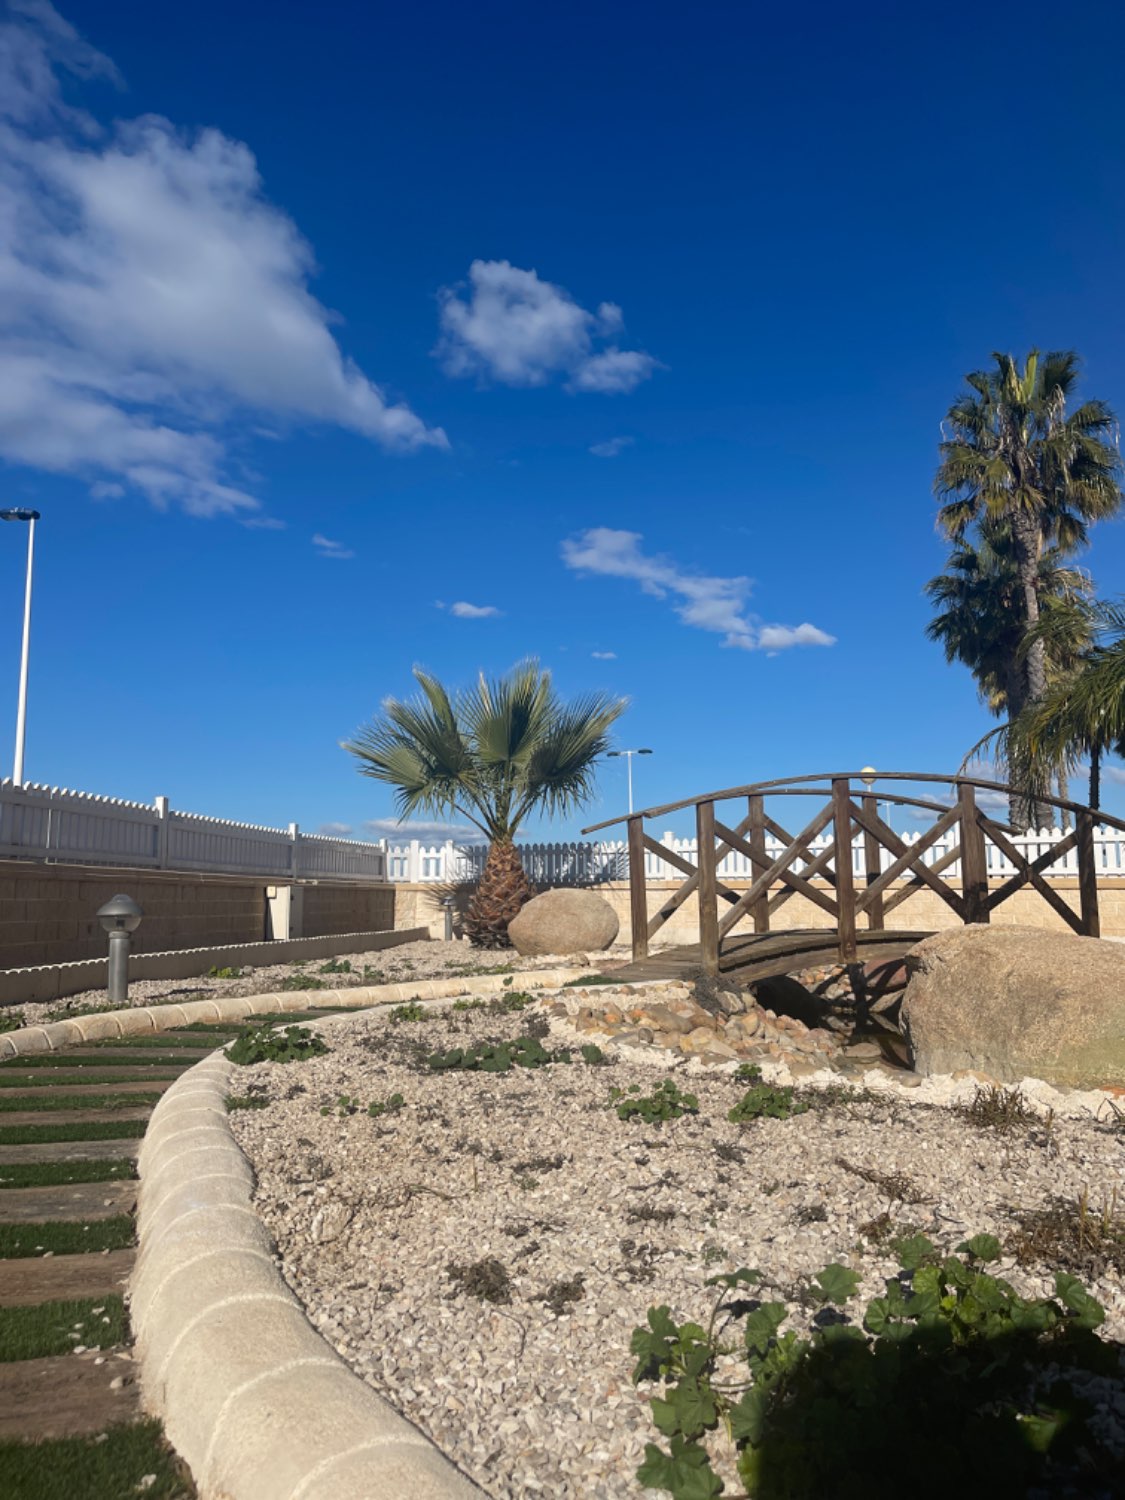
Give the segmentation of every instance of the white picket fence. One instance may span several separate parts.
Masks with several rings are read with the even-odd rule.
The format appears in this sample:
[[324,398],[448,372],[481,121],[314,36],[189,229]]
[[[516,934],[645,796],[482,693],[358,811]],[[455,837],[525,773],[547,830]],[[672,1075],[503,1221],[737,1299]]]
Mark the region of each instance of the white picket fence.
[[296,823],[283,830],[172,810],[165,796],[148,805],[39,785],[16,786],[7,779],[0,781],[0,856],[44,861],[296,878],[376,882],[386,880],[386,855],[381,845],[301,833]]
[[[526,843],[519,846],[525,870],[534,883],[544,885],[588,885],[629,879],[628,851],[624,841],[559,843]],[[451,841],[434,845],[415,840],[386,846],[387,876],[392,881],[455,883],[479,878],[487,852],[484,845],[458,845]],[[1099,827],[1094,840],[1096,868],[1099,877],[1125,877],[1125,832]],[[1064,831],[1056,828],[1031,831],[1010,841],[1028,859],[1034,861],[1067,836]],[[744,855],[732,851],[717,866],[720,879],[751,880],[751,861]],[[646,880],[680,880],[684,873],[649,850],[645,854]],[[1001,878],[1016,873],[1016,866],[997,846],[986,840],[988,875]],[[922,852],[922,861],[930,867],[956,847],[959,834],[956,828]],[[666,832],[659,841],[670,850],[695,864],[698,842]],[[1045,869],[1047,875],[1078,877],[1077,852],[1073,848]],[[862,880],[868,864],[861,834],[852,841],[853,874]],[[831,845],[833,837],[826,833],[811,841],[810,848],[814,856]],[[776,859],[785,848],[777,838],[766,836],[767,858]],[[942,871],[943,877],[959,877],[961,861],[954,861]],[[895,857],[885,849],[880,849],[880,869],[887,869]],[[906,846],[916,844],[923,836],[922,832],[900,834]],[[806,865],[799,861],[792,867],[799,873]]]

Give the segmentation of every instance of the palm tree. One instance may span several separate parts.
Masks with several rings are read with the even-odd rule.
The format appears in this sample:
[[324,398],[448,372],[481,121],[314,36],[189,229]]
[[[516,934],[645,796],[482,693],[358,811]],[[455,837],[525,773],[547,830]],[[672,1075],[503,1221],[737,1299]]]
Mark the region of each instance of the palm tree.
[[1073,765],[1082,754],[1089,757],[1089,807],[1099,809],[1101,757],[1111,748],[1125,755],[1125,605],[1077,598],[1045,614],[1034,632],[1050,652],[1069,657],[1070,669],[1059,675],[1039,701],[1028,706],[1010,728],[1010,739],[1034,765],[1063,761]]
[[[1079,360],[1074,352],[1052,352],[1042,357],[1033,349],[1021,368],[1010,355],[994,354],[996,369],[967,375],[967,387],[946,415],[950,434],[942,441],[934,490],[942,501],[938,526],[954,541],[961,541],[972,524],[1002,523],[1009,538],[1018,586],[1014,600],[1022,633],[1033,631],[1040,617],[1039,568],[1045,546],[1054,544],[1067,554],[1085,543],[1089,523],[1113,514],[1122,504],[1117,450],[1110,440],[1117,424],[1107,404],[1091,399],[1067,415],[1067,402],[1077,381]],[[1045,642],[1032,634],[1030,646],[1005,686],[1009,710],[1014,717],[1044,696],[1048,686]],[[1030,768],[1012,765],[1019,794],[1013,799],[1012,818],[1018,824],[1032,822]]]
[[[1021,672],[1025,634],[1019,606],[1021,585],[1006,525],[985,519],[979,527],[977,546],[964,536],[955,543],[944,572],[928,582],[923,589],[938,611],[926,627],[927,637],[943,646],[946,661],[966,664],[975,679],[981,699],[995,717],[1009,717],[1022,694]],[[1042,619],[1055,618],[1058,609],[1078,608],[1090,595],[1093,584],[1085,572],[1064,565],[1062,549],[1056,545],[1045,547],[1037,564],[1037,598]],[[1052,682],[1073,668],[1073,655],[1061,633],[1057,631],[1046,643],[1048,680]],[[998,742],[1000,759],[1008,759],[1007,725],[985,738]],[[1066,766],[1061,762],[1054,769],[1061,797],[1066,800]],[[1041,821],[1038,809],[1031,809],[1030,818],[1037,825]],[[1037,775],[1037,783],[1046,785],[1045,776]]]
[[472,942],[479,947],[507,947],[507,925],[533,893],[513,839],[530,814],[565,815],[583,806],[594,792],[596,762],[609,746],[608,730],[627,707],[627,701],[596,692],[568,704],[558,699],[549,673],[529,659],[498,680],[488,681],[482,673],[475,687],[453,697],[437,679],[417,666],[413,672],[422,692],[410,701],[384,700],[382,714],[342,746],[358,758],[360,773],[393,786],[400,817],[418,813],[463,817],[487,836],[489,847],[482,878],[468,908],[465,925]]

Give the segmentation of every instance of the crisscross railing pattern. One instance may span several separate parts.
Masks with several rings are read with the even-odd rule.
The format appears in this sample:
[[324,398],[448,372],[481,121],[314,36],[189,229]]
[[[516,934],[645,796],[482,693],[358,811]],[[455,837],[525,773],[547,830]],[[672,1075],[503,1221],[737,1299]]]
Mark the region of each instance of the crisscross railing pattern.
[[[850,772],[750,784],[646,810],[583,830],[585,834],[626,822],[634,959],[644,959],[656,934],[693,895],[699,903],[700,961],[706,972],[738,966],[730,936],[744,922],[759,936],[778,931],[772,920],[798,894],[832,918],[840,962],[855,963],[863,934],[885,932],[887,916],[918,891],[927,890],[945,902],[962,923],[987,923],[995,910],[1022,888],[1031,886],[1075,933],[1100,936],[1094,835],[1098,823],[1125,831],[1125,823],[1066,800],[1046,797],[1041,800],[1073,819],[1073,829],[1034,859],[1016,846],[1017,832],[987,814],[977,793],[1009,794],[1006,785],[976,778],[903,772],[877,774]],[[646,832],[646,821],[695,805],[696,860]],[[651,917],[647,909],[646,854],[654,855],[686,877]],[[821,804],[795,835],[767,810],[767,798],[820,798]],[[880,803],[933,814],[931,825],[909,843],[879,814]],[[1042,873],[1073,852],[1077,855],[1078,911],[1074,911]],[[738,891],[720,877],[719,865],[732,851],[749,861],[750,885]],[[885,783],[933,783],[951,789],[952,801],[904,795]],[[990,886],[986,839],[1010,861],[1015,873]],[[744,802],[742,817],[718,816],[719,804]],[[862,872],[853,869],[853,844],[859,837],[863,851]],[[940,857],[925,856],[942,844]]]

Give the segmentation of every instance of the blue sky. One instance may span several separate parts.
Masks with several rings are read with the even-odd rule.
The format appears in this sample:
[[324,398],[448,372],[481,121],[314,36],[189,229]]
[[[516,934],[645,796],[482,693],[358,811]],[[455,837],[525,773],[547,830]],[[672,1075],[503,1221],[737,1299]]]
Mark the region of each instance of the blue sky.
[[[989,723],[968,677],[925,641],[923,584],[942,564],[930,491],[941,418],[967,372],[997,349],[1076,347],[1086,360],[1085,390],[1125,410],[1125,359],[1117,301],[1125,210],[1119,68],[1125,17],[1108,3],[1086,7],[1081,26],[1059,26],[1055,6],[996,4],[961,28],[938,6],[618,6],[194,4],[17,1],[0,9],[6,112],[0,143],[0,444],[5,502],[41,508],[27,777],[263,823],[365,828],[392,813],[390,794],[358,776],[337,743],[410,681],[414,661],[455,684],[537,653],[567,694],[602,686],[632,699],[620,741],[656,750],[638,769],[642,805],[758,778],[864,765],[950,772]],[[0,537],[0,710],[14,714],[24,538],[10,527]],[[1106,595],[1123,591],[1123,530],[1103,524],[1085,560]],[[589,821],[624,809],[624,771],[607,765]]]

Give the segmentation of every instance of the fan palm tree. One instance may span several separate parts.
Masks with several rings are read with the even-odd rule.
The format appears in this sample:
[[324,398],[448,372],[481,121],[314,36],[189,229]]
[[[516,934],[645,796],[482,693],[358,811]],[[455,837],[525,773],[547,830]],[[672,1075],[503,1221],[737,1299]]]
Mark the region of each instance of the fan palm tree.
[[[1033,349],[1021,367],[1011,355],[994,354],[995,368],[966,376],[967,388],[946,415],[949,435],[942,441],[934,491],[942,502],[938,525],[953,541],[961,540],[972,523],[1002,522],[1009,535],[1018,584],[1015,600],[1022,633],[1033,632],[1040,616],[1039,567],[1045,546],[1053,543],[1068,553],[1085,542],[1089,524],[1116,512],[1122,504],[1119,456],[1111,439],[1116,425],[1112,410],[1100,400],[1087,401],[1068,414],[1066,406],[1077,381],[1079,359],[1073,351],[1051,352],[1042,357]],[[1029,647],[1007,685],[1008,708],[1014,717],[1043,697],[1049,687],[1045,641],[1031,633]],[[1024,768],[1012,766],[1019,795],[1013,801],[1013,822],[1031,823],[1033,812]]]
[[400,817],[422,812],[439,816],[459,815],[480,830],[489,841],[486,865],[466,915],[466,930],[476,947],[508,946],[507,925],[533,893],[513,839],[531,814],[565,815],[583,806],[594,792],[596,762],[609,746],[608,730],[627,707],[627,701],[596,692],[566,704],[555,693],[550,674],[528,659],[500,679],[488,681],[482,674],[474,688],[454,696],[434,677],[417,666],[413,672],[422,692],[409,701],[385,699],[380,715],[343,746],[358,759],[360,773],[393,786]]

